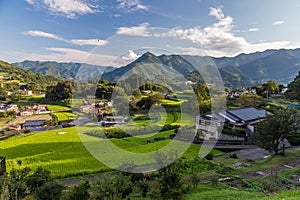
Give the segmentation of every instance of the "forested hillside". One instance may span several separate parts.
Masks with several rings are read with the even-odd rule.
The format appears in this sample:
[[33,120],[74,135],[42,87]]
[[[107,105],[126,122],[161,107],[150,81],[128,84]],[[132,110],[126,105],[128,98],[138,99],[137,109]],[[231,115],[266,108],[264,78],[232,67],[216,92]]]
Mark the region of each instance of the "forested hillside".
[[31,71],[18,68],[6,62],[2,61],[0,61],[0,80],[1,84],[8,84],[12,83],[22,85],[26,85],[27,89],[34,90],[46,90],[47,86],[53,85],[57,84],[60,80],[60,79],[53,76],[45,75],[43,75],[39,73],[31,72]]

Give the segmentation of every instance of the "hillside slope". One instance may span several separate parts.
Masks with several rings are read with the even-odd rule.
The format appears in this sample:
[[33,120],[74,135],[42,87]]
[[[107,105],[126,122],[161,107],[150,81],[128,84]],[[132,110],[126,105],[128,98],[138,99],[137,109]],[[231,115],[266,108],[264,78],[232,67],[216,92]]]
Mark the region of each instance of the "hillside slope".
[[25,60],[25,61],[16,63],[12,63],[19,68],[23,69],[27,69],[33,72],[37,72],[46,75],[51,75],[60,78],[71,80],[82,81],[86,81],[94,78],[98,78],[100,76],[105,72],[103,71],[109,71],[115,68],[110,67],[106,67],[94,65],[78,63],[60,63],[52,61],[40,62],[42,61],[31,61]]
[[45,75],[43,75],[39,73],[32,72],[28,70],[20,69],[19,68],[8,63],[3,61],[0,61],[0,72],[2,76],[1,82],[8,82],[14,80],[18,81],[20,83],[24,84],[31,85],[31,87],[35,87],[36,89],[45,90],[47,86],[54,85],[58,82],[62,80],[53,76]]

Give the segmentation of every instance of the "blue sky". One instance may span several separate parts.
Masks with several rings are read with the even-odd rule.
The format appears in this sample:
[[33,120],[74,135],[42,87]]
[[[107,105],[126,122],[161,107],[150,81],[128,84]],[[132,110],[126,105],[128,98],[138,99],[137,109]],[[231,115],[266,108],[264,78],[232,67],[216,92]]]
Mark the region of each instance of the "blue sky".
[[1,28],[0,35],[0,59],[9,62],[15,62],[25,60],[53,60],[61,62],[84,62],[102,65],[111,65],[120,66],[135,59],[147,49],[158,54],[166,52],[170,53],[183,54],[221,56],[234,56],[241,53],[249,53],[268,49],[295,48],[300,47],[300,11],[300,0],[292,0],[287,1],[279,0],[255,0],[249,1],[231,0],[102,0],[1,0],[0,5],[0,24]]

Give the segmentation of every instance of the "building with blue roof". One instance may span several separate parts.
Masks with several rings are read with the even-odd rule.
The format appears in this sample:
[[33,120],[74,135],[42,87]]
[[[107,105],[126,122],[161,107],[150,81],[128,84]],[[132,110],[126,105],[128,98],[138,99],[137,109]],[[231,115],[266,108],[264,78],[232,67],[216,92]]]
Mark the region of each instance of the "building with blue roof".
[[246,131],[246,133],[250,134],[254,132],[254,125],[258,122],[266,118],[267,115],[271,115],[271,113],[267,111],[262,109],[258,109],[251,107],[245,107],[247,108],[231,109],[223,111],[215,112],[209,114],[196,117],[196,128],[201,131],[206,139],[214,138],[215,139],[219,139],[222,131],[223,123],[226,123],[230,125],[235,128]]

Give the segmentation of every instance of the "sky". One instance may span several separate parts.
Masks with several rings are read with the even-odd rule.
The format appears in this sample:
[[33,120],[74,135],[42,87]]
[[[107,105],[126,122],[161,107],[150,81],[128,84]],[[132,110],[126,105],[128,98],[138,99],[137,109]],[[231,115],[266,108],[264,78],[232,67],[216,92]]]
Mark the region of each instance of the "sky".
[[173,54],[208,55],[216,57],[229,56],[235,56],[241,53],[249,53],[271,49],[289,49],[300,48],[300,0],[254,0],[250,1],[232,0],[0,0],[0,59],[9,62],[19,62],[25,60],[31,60],[67,62],[82,62],[106,66],[121,66],[135,59],[147,50],[157,54]]

